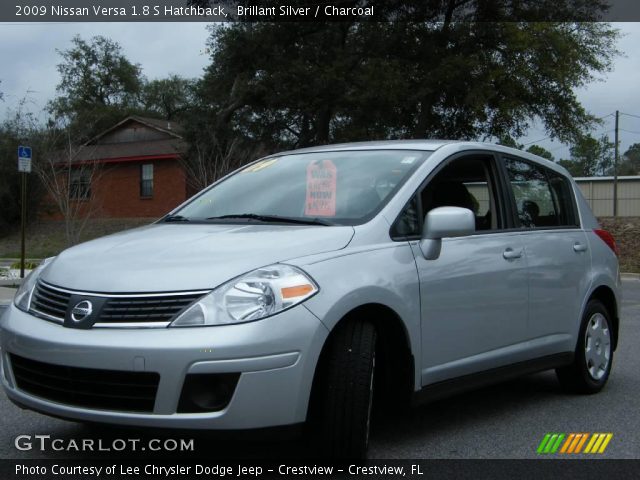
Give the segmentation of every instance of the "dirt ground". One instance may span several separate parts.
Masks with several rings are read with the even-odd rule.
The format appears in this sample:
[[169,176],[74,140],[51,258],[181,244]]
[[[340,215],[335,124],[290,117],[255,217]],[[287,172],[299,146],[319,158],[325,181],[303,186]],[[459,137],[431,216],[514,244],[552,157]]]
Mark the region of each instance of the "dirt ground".
[[615,238],[620,251],[619,260],[622,272],[633,273],[640,273],[640,217],[624,217],[619,219],[607,218],[599,218],[600,222],[603,228],[609,231]]

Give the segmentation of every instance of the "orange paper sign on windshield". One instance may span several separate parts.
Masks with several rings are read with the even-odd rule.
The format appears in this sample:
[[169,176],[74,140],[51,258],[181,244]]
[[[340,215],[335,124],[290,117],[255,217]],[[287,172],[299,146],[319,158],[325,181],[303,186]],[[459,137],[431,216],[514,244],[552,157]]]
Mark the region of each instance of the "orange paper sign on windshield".
[[335,166],[331,160],[324,160],[310,163],[307,168],[307,183],[305,209],[305,216],[335,216],[336,212],[336,177],[337,171]]

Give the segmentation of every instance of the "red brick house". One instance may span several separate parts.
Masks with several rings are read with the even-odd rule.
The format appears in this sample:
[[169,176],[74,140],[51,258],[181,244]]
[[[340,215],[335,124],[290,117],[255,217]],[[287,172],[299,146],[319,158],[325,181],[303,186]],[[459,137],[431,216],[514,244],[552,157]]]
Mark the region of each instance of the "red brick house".
[[72,159],[68,169],[69,181],[69,196],[73,201],[86,202],[86,208],[92,208],[94,218],[121,218],[160,217],[184,201],[188,196],[186,174],[181,162],[181,156],[185,153],[187,146],[183,139],[181,126],[173,122],[137,116],[130,116],[100,134],[82,146]]

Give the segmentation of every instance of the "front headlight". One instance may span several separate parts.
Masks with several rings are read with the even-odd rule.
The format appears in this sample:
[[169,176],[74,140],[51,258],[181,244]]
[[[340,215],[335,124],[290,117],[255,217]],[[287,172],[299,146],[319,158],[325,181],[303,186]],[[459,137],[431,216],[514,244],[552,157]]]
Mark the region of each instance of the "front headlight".
[[225,283],[197,302],[180,315],[170,326],[175,327],[219,325],[241,323],[257,320],[270,316],[292,307],[306,300],[317,292],[318,288],[314,281],[300,269],[287,265],[276,264],[258,269]]
[[31,272],[23,281],[20,287],[17,291],[14,298],[14,303],[16,307],[26,312],[29,311],[31,299],[31,294],[36,283],[45,266],[56,257],[51,257],[43,260],[38,267]]

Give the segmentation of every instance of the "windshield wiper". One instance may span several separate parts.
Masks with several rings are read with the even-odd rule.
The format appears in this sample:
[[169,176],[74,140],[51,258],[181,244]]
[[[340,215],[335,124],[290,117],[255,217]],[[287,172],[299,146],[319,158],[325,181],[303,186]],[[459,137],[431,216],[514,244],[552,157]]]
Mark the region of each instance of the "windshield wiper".
[[166,217],[163,221],[168,223],[171,222],[188,222],[191,220],[190,219],[181,215],[171,215]]
[[244,219],[255,220],[267,223],[285,223],[290,224],[313,225],[331,226],[336,224],[323,219],[315,218],[301,218],[271,215],[262,215],[250,213],[245,214],[234,214],[210,217],[206,220]]

